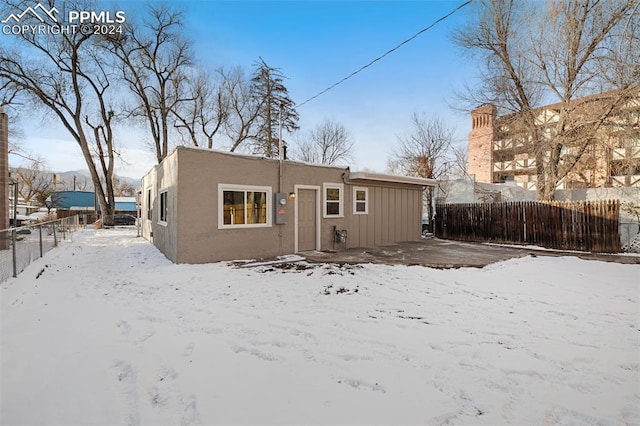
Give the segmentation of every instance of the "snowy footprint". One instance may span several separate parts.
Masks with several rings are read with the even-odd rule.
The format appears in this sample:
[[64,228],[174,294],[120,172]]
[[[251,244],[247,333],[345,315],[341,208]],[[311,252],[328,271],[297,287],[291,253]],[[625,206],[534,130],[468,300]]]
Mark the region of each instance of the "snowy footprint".
[[138,412],[137,379],[137,375],[135,369],[128,362],[120,360],[113,360],[110,371],[113,382],[113,386],[118,395],[118,403],[123,420],[123,424],[130,426],[136,426],[140,424]]
[[152,410],[156,412],[152,414],[151,423],[162,422],[169,424],[179,424],[185,426],[199,423],[199,414],[197,408],[197,397],[192,394],[185,396],[179,389],[177,380],[179,375],[172,367],[162,367],[155,377],[154,382],[148,393],[149,400]]

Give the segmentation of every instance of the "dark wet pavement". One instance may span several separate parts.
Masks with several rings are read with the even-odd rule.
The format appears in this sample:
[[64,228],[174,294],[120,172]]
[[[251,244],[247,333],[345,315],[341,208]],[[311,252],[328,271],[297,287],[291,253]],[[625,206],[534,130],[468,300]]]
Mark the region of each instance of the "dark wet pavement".
[[577,252],[567,252],[546,250],[524,247],[501,246],[488,244],[465,242],[432,238],[425,238],[419,241],[404,242],[386,246],[366,248],[357,248],[327,252],[310,252],[298,253],[310,262],[333,263],[346,263],[350,264],[367,263],[419,265],[437,268],[480,267],[500,261],[527,256],[573,256],[588,260],[597,260],[640,265],[640,256],[600,254]]

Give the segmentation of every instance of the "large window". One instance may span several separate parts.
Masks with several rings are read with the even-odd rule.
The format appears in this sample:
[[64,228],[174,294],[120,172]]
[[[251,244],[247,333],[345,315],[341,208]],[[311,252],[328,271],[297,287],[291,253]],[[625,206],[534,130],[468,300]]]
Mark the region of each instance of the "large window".
[[159,196],[160,202],[160,212],[159,223],[163,223],[165,224],[167,223],[168,215],[168,193],[165,189],[165,191],[160,192]]
[[336,217],[343,217],[343,184],[334,184],[328,183],[323,185],[323,189],[324,197],[323,195],[324,208],[323,215],[325,218]]
[[353,187],[353,214],[368,214],[368,202],[369,198],[368,193],[368,188],[362,187]]
[[219,228],[256,227],[260,227],[271,226],[271,187],[229,185],[219,184],[219,201],[218,199]]

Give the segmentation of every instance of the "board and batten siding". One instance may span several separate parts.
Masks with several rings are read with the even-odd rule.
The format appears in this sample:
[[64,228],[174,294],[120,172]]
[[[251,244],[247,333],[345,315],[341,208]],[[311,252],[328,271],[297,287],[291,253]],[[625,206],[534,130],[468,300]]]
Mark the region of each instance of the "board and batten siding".
[[361,185],[369,188],[369,213],[362,215],[353,215],[348,233],[347,247],[368,247],[384,245],[402,241],[409,241],[419,239],[421,234],[421,217],[422,195],[422,189],[376,186]]

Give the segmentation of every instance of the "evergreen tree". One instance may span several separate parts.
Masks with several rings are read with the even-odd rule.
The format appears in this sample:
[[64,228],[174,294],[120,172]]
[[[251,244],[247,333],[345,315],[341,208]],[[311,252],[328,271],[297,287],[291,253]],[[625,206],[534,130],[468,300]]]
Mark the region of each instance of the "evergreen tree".
[[256,69],[251,79],[253,96],[255,101],[259,106],[257,137],[254,142],[253,152],[271,158],[279,156],[278,146],[279,134],[279,125],[281,120],[283,131],[291,132],[299,128],[297,124],[299,117],[293,101],[289,96],[287,88],[283,85],[284,76],[280,69],[271,67],[261,58],[255,64]]

